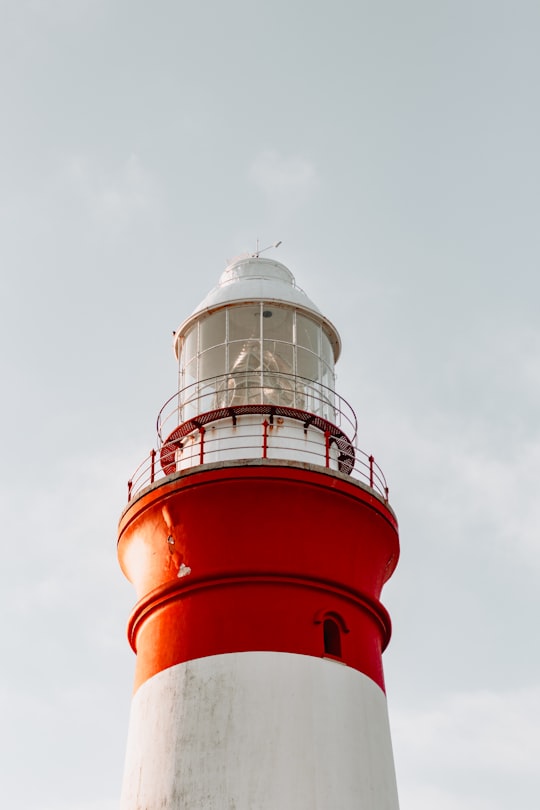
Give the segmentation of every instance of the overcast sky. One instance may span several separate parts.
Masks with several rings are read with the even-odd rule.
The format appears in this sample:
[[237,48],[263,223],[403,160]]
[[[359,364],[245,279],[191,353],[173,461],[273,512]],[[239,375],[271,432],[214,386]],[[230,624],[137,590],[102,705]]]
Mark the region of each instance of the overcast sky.
[[134,666],[124,629],[136,597],[116,563],[116,528],[131,473],[155,443],[155,415],[177,385],[170,335],[215,284],[229,257],[281,239],[276,256],[339,329],[344,347],[336,388],[358,412],[360,447],[374,454],[390,483],[390,499],[400,521],[403,558],[382,599],[392,615],[395,635],[384,658],[401,810],[537,810],[540,790],[540,660],[538,634],[540,558],[540,327],[539,323],[540,197],[540,5],[537,0],[303,0],[182,2],[175,0],[0,0],[0,271],[2,507],[2,664],[0,672],[0,799],[10,810],[112,810],[118,806]]

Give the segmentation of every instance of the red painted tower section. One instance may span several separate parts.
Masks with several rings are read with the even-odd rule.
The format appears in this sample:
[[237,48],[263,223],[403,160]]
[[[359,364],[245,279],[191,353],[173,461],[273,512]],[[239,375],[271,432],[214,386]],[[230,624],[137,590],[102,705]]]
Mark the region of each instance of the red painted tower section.
[[[126,512],[120,524],[121,566],[141,597],[129,622],[129,640],[137,655],[136,687],[162,669],[191,659],[228,652],[270,650],[322,657],[332,651],[325,649],[324,618],[334,619],[338,626],[341,650],[337,658],[362,672],[384,688],[381,655],[390,637],[390,618],[378,600],[383,585],[398,561],[396,521],[389,508],[365,489],[341,476],[262,460],[256,465],[219,464],[173,477],[172,482],[160,483],[137,500]],[[177,578],[181,564],[191,569],[190,575]]]
[[[307,299],[287,289],[283,265],[253,257],[236,263],[223,300],[198,310],[178,333],[179,358],[193,362],[183,350],[196,323],[199,370],[204,359],[206,332],[215,333],[214,314],[225,311],[223,341],[217,344],[221,369],[192,395],[182,388],[173,403],[177,423],[162,435],[160,453],[152,455],[138,482],[130,485],[130,500],[120,520],[118,553],[122,570],[135,587],[138,600],[128,625],[129,641],[137,655],[134,698],[122,806],[123,810],[203,808],[333,810],[394,810],[398,807],[384,695],[382,653],[390,638],[390,619],[380,600],[381,589],[393,572],[399,556],[397,521],[388,503],[386,486],[371,456],[364,456],[337,422],[343,407],[321,382],[322,359],[314,380],[297,374],[304,351],[324,355],[324,339],[333,345],[334,360],[339,352],[338,334]],[[265,336],[266,320],[275,315],[291,320],[290,342]],[[312,349],[300,346],[303,317],[320,330]],[[233,327],[239,305],[252,334],[235,341]],[[276,362],[294,353],[293,372],[275,369]],[[256,352],[258,367],[240,369],[237,363]]]

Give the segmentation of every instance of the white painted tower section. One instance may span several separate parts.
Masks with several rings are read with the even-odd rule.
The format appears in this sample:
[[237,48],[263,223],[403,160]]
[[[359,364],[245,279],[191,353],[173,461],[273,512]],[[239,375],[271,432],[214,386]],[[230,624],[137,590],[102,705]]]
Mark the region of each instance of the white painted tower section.
[[368,676],[332,660],[268,652],[248,652],[197,659],[165,670],[142,685],[133,699],[124,787],[121,810],[308,810],[399,810],[385,694]]

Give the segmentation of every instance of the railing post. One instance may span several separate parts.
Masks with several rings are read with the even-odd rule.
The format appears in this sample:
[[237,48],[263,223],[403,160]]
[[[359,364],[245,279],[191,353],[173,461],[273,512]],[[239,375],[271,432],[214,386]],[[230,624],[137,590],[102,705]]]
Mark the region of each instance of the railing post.
[[330,466],[330,435],[331,437],[330,431],[326,430],[324,434],[325,438],[325,459],[326,467],[329,468]]
[[133,482],[132,480],[128,480],[128,485],[127,483],[128,489],[128,499],[127,497],[128,503],[131,499],[132,488],[133,486]]
[[156,453],[155,449],[152,449],[150,453],[151,466],[150,471],[150,483],[154,483],[155,479],[155,459]]
[[202,465],[204,462],[204,438],[205,430],[204,426],[200,426],[202,427],[199,427],[200,441],[200,464]]
[[265,419],[262,424],[263,428],[263,435],[262,454],[262,458],[265,459],[267,458],[268,440],[268,428],[269,424],[267,420]]
[[374,471],[373,469],[374,459],[373,455],[369,455],[369,484],[371,488],[373,488],[374,480]]

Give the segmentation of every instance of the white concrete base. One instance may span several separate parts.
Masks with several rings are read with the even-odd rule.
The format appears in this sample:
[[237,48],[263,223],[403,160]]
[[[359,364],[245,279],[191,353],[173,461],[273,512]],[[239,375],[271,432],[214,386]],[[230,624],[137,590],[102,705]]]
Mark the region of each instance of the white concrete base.
[[133,698],[121,810],[399,810],[385,695],[375,683],[361,673],[332,660],[273,652],[249,652],[207,657],[171,667],[144,683]]

